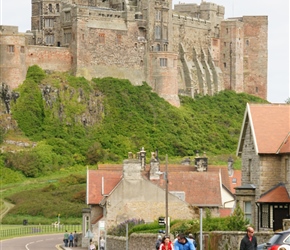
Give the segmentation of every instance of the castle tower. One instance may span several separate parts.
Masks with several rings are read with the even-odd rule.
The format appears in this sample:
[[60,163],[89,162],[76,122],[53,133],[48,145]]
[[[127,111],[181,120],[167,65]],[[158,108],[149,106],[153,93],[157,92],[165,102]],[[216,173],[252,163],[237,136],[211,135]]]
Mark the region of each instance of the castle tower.
[[243,76],[244,78],[243,70],[244,72],[243,61],[243,52],[244,42],[243,44],[244,36],[244,24],[238,19],[229,19],[222,22],[221,25],[220,42],[221,40],[220,49],[220,67],[223,71],[223,76],[225,88],[230,90],[234,90],[237,92],[243,92],[244,86],[244,81]]
[[26,65],[27,43],[27,37],[33,34],[18,33],[18,27],[14,26],[4,26],[0,25],[0,41],[1,39],[0,46],[0,83],[4,83],[8,85],[13,89],[19,86],[24,80],[26,76],[27,67]]
[[178,96],[177,71],[177,53],[174,53],[173,48],[173,44],[174,42],[173,37],[172,14],[172,0],[151,0],[147,1],[143,1],[143,6],[147,22],[147,34],[146,32],[147,45],[146,68],[146,76],[147,82],[152,86],[153,90],[170,103],[175,106],[179,106],[180,102]]
[[259,97],[265,99],[267,98],[267,68],[268,54],[267,50],[268,46],[267,37],[268,21],[266,16],[246,16],[239,18],[234,18],[225,20],[221,23],[220,46],[220,67],[223,72],[223,77],[225,85],[225,89],[230,89],[240,93],[245,92]]
[[32,10],[31,25],[31,29],[34,34],[34,44],[39,45],[54,46],[58,46],[58,47],[62,45],[62,34],[60,24],[60,20],[62,8],[63,1],[59,0],[32,0]]

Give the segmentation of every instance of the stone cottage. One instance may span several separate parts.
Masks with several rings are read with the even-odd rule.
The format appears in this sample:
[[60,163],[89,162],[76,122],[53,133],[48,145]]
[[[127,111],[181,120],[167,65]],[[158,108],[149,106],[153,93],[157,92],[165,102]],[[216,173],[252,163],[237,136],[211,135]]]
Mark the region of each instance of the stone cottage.
[[[188,219],[199,218],[199,208],[210,209],[213,216],[224,216],[230,214],[235,204],[233,192],[233,187],[238,184],[237,179],[237,171],[229,177],[227,166],[208,166],[206,171],[197,171],[197,167],[193,164],[161,165],[155,157],[152,157],[150,164],[146,165],[145,158],[140,157],[132,158],[129,154],[129,159],[124,160],[123,165],[99,165],[97,170],[88,170],[87,175],[87,203],[90,209],[86,210],[84,233],[89,229],[92,230],[97,240],[101,236],[105,236],[106,232],[110,227],[115,226],[127,220],[134,219],[141,219],[148,223],[158,220],[159,217],[166,217],[166,212],[165,203],[167,189],[168,209],[168,215],[171,220],[178,219]],[[166,180],[168,180],[168,185],[166,190]]]
[[255,225],[256,230],[278,230],[283,228],[283,219],[288,218],[290,201],[289,195],[290,185],[289,163],[290,149],[290,105],[286,104],[247,104],[238,145],[237,153],[242,159],[242,185],[236,188],[236,199],[243,209],[246,217],[249,218],[250,222]]

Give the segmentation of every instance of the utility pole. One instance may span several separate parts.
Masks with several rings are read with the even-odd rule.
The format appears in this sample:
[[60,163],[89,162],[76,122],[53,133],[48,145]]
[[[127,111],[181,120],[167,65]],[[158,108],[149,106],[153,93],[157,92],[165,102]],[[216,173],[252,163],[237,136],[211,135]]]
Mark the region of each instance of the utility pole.
[[170,221],[169,223],[168,208],[168,156],[166,153],[166,158],[165,175],[165,186],[166,184],[165,189],[166,189],[165,192],[165,203],[166,217],[165,215],[166,219],[166,235],[169,235],[169,225]]

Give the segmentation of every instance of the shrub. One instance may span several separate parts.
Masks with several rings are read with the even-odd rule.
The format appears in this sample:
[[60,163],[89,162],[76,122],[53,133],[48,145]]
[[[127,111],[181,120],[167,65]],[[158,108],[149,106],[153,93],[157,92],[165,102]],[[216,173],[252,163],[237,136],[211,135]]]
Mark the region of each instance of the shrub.
[[110,235],[121,236],[126,236],[126,226],[128,223],[128,231],[129,231],[135,226],[140,224],[144,224],[145,223],[143,219],[130,219],[121,223],[115,227],[112,228],[108,230],[108,232]]

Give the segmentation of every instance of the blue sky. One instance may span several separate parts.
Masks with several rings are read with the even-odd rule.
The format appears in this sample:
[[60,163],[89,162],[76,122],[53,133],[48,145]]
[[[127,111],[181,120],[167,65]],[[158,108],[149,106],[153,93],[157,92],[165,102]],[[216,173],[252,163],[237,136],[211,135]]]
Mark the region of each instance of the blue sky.
[[[206,2],[212,2],[224,6],[226,11],[225,17],[236,17],[250,15],[268,15],[268,97],[268,101],[276,103],[284,103],[286,99],[290,97],[289,70],[289,0],[262,1],[260,0],[215,0]],[[31,5],[31,0],[0,0],[2,3],[2,9],[0,12],[0,20],[3,25],[18,25],[20,33],[30,29]],[[200,4],[201,0],[173,0],[173,4],[182,3],[195,3]]]

